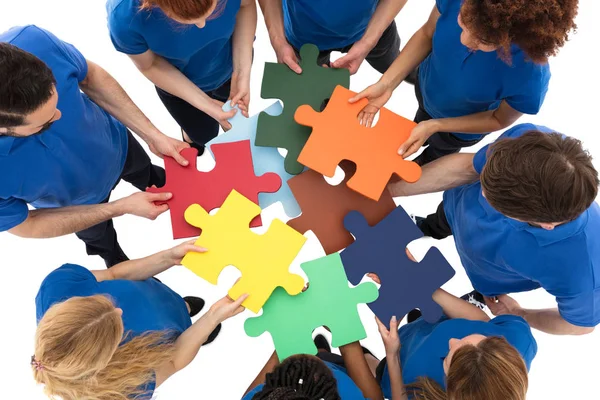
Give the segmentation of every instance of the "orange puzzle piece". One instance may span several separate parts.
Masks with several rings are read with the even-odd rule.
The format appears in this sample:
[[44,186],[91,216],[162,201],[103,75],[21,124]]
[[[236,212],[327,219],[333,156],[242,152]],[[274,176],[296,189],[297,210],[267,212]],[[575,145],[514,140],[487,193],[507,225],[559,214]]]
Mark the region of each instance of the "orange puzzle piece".
[[368,103],[367,98],[351,105],[348,100],[357,94],[341,86],[337,86],[325,110],[319,114],[307,105],[300,106],[295,113],[296,123],[314,128],[298,159],[300,163],[328,177],[333,177],[337,165],[343,160],[353,161],[357,167],[357,172],[347,183],[348,187],[376,201],[379,200],[387,184],[394,173],[404,180],[413,183],[421,177],[421,168],[415,163],[404,159],[397,152],[399,148],[409,137],[416,123],[400,116],[385,108],[381,108],[378,124],[371,128],[360,125],[357,118],[358,114]]

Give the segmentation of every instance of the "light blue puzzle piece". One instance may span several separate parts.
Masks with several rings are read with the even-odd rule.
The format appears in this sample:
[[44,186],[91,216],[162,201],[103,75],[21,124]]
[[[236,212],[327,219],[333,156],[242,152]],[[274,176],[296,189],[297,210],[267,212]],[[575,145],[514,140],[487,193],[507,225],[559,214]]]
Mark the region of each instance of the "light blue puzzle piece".
[[[251,144],[251,150],[255,173],[255,175],[259,176],[272,171],[281,177],[282,183],[280,190],[274,193],[259,193],[258,198],[259,202],[259,206],[263,209],[277,202],[281,202],[286,214],[291,218],[301,215],[301,211],[286,181],[293,177],[284,170],[284,159],[279,153],[277,148],[255,146],[258,118],[259,113],[249,118],[244,117],[239,110],[234,117],[228,120],[232,126],[230,130],[221,134],[207,143],[207,147],[214,159],[211,149],[211,145],[221,143],[227,143],[245,140],[250,140]],[[276,102],[264,110],[267,114],[274,116],[281,114],[283,110],[281,102]],[[228,101],[223,107],[224,112],[230,111],[232,108]]]

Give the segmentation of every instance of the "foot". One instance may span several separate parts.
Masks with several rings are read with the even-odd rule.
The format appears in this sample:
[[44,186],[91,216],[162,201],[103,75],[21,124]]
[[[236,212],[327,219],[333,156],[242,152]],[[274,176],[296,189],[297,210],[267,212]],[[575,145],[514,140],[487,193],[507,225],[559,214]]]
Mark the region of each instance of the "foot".
[[415,321],[422,316],[422,315],[421,311],[417,309],[412,309],[407,315],[407,323],[410,323]]
[[211,343],[216,339],[219,334],[221,330],[222,326],[221,324],[218,324],[216,328],[211,333],[206,341],[203,345],[206,345]]
[[195,316],[202,310],[205,304],[204,300],[198,297],[186,296],[184,300],[188,306],[189,310],[189,314],[191,318]]
[[417,81],[418,77],[417,69],[414,69],[414,70],[410,72],[408,76],[404,79],[404,81],[410,84],[415,85]]
[[411,214],[410,217],[417,226],[418,227],[420,228],[423,222],[426,218],[414,215],[415,214]]
[[461,299],[462,299],[476,306],[482,310],[486,308],[485,300],[482,294],[475,290],[473,290],[473,291],[462,296]]
[[331,352],[331,348],[327,340],[323,335],[319,334],[314,338],[314,342],[318,350],[323,350],[327,352]]

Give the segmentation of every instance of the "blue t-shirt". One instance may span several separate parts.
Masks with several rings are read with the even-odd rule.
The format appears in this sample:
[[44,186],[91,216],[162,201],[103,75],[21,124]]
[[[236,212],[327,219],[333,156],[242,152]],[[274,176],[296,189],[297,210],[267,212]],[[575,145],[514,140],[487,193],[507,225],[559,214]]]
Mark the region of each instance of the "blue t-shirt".
[[358,1],[338,0],[283,0],[284,27],[286,36],[289,42],[298,49],[303,45],[309,43],[316,45],[320,50],[327,50],[343,48],[354,43],[362,38],[378,4],[378,0],[362,0]]
[[[449,351],[449,339],[461,339],[476,333],[488,337],[503,337],[518,350],[525,361],[528,371],[537,352],[537,344],[526,321],[520,317],[509,315],[503,315],[495,318],[488,322],[445,318],[434,324],[427,323],[424,319],[420,318],[413,322],[402,326],[399,330],[401,344],[400,357],[403,379],[406,384],[414,383],[421,377],[431,378],[444,388],[446,387],[443,362]],[[386,398],[391,398],[391,386],[388,370],[386,364],[381,383],[381,388]]]
[[[541,287],[556,297],[560,313],[565,320],[577,326],[592,327],[600,323],[600,242],[597,237],[600,230],[600,207],[595,202],[578,218],[568,223],[558,226],[553,230],[547,230],[508,218],[492,208],[483,195],[480,181],[449,190],[444,193],[444,210],[453,233],[457,249],[463,265],[475,289],[488,296],[533,290]],[[553,132],[548,128],[531,124],[520,124],[506,131],[499,139],[518,137],[531,130]],[[474,158],[473,165],[477,172],[481,172],[487,160],[488,146],[479,151]]]
[[71,45],[62,41],[49,32],[31,25],[24,27],[15,27],[0,35],[0,42],[7,42],[34,55],[47,64],[54,74],[58,96],[58,108],[62,113],[62,117],[52,125],[50,129],[40,134],[22,138],[0,136],[0,193],[0,231],[8,230],[22,223],[28,216],[28,203],[37,208],[49,208],[87,204],[97,204],[106,199],[122,173],[127,154],[127,128],[115,119],[81,92],[78,85],[87,75],[87,63],[83,55]]
[[[53,305],[73,297],[84,297],[96,295],[106,295],[114,301],[115,305],[123,310],[122,316],[125,332],[130,332],[132,337],[138,336],[149,331],[169,331],[174,339],[191,326],[191,321],[183,298],[162,283],[152,278],[144,281],[118,280],[113,280],[98,282],[92,273],[85,268],[77,265],[65,264],[48,275],[42,283],[36,298],[36,316],[38,323],[49,308]],[[146,387],[149,393],[155,389],[155,382],[150,382]]]
[[[332,363],[326,362],[325,363],[331,370],[337,382],[338,391],[342,400],[366,400],[361,391],[348,375],[346,369]],[[261,384],[245,395],[242,400],[252,400],[255,394],[261,391],[265,384]]]
[[[527,56],[516,46],[512,46],[511,51],[512,61],[510,65],[503,61],[496,52],[472,51],[461,43],[460,38],[462,31],[457,20],[463,0],[436,0],[437,7],[441,15],[438,20],[432,43],[432,52],[420,65],[419,76],[425,111],[434,118],[444,118],[464,116],[495,109],[503,99],[514,109],[524,114],[537,114],[541,107],[547,91],[551,74],[548,64],[539,65],[527,60]],[[483,135],[455,134],[460,138],[474,140]]]
[[241,4],[241,0],[227,0],[223,9],[215,18],[206,21],[206,26],[201,29],[194,25],[183,25],[167,17],[163,11],[157,8],[147,11],[140,10],[140,0],[107,0],[108,24],[111,40],[118,51],[131,55],[142,54],[149,50],[162,57],[179,70],[203,91],[210,91],[218,88],[230,79],[233,71],[232,40],[237,14]]

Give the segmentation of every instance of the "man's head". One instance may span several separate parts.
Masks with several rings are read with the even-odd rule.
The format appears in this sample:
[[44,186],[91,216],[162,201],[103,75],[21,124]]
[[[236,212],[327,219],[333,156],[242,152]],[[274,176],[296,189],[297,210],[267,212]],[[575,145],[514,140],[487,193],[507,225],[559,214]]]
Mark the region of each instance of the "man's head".
[[40,133],[61,117],[61,113],[57,108],[58,97],[55,85],[56,81],[50,68],[43,62],[33,55],[7,43],[0,43],[0,136],[6,136],[25,137]]
[[574,220],[590,207],[597,195],[599,183],[598,174],[593,165],[591,155],[583,149],[580,141],[557,133],[546,134],[538,131],[531,131],[518,138],[501,140],[491,146],[489,155],[480,177],[483,193],[490,205],[507,217],[542,227],[550,230],[560,224]]

